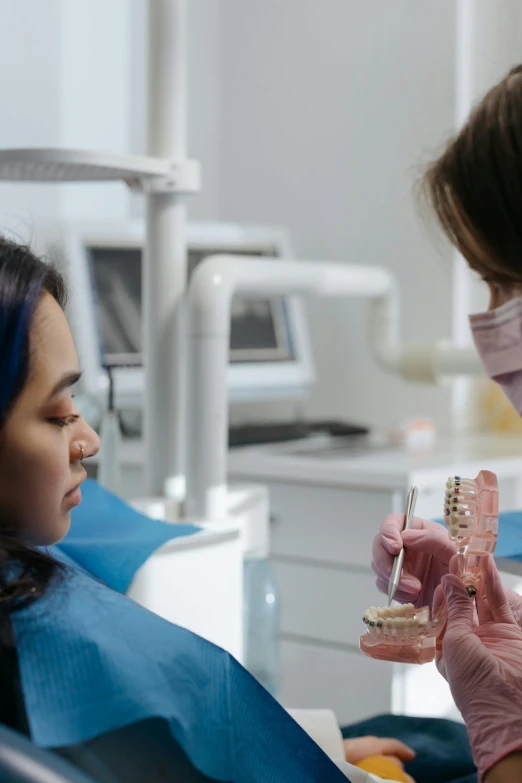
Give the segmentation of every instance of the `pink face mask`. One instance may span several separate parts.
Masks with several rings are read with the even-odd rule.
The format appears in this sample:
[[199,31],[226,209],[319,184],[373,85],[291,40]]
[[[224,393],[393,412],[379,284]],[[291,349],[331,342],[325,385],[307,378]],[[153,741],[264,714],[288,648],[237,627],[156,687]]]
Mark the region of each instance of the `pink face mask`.
[[497,308],[488,312],[469,316],[474,342],[489,377],[499,384],[518,413],[522,416],[522,297],[516,297]]

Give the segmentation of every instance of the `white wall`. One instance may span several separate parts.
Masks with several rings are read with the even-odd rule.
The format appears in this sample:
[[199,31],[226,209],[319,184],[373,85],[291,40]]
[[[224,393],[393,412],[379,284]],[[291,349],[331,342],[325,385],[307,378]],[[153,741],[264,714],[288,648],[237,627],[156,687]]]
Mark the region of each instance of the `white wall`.
[[[146,122],[147,0],[0,0],[0,68],[4,76],[0,84],[0,102],[2,117],[0,125],[0,147],[35,146],[61,146],[147,154]],[[219,75],[218,0],[189,0],[189,52],[188,75],[189,114],[188,153],[201,161],[204,174],[204,190],[190,201],[192,218],[215,218],[217,214],[218,121]],[[114,219],[143,215],[143,198],[131,194],[121,183],[64,185],[0,185],[0,228],[20,228],[20,236],[26,236],[40,219]]]
[[[0,0],[0,98],[0,148],[8,147],[41,146],[56,144],[60,134],[61,114],[60,94],[61,62],[59,47],[61,23],[61,0]],[[9,185],[0,183],[0,227],[12,229],[22,237],[26,236],[37,216],[53,217],[60,201],[58,192],[50,186]]]
[[[403,336],[429,340],[450,334],[450,253],[442,241],[435,244],[416,215],[412,188],[420,163],[434,154],[453,125],[455,0],[373,0],[372,4],[353,0],[189,0],[189,154],[202,162],[203,192],[190,200],[190,216],[288,224],[299,256],[386,265],[396,273],[403,293]],[[0,84],[0,147],[61,144],[146,153],[146,0],[0,0],[0,66],[5,77]],[[309,305],[320,382],[308,408],[314,415],[337,415],[383,425],[411,412],[432,414],[443,424],[449,417],[449,392],[410,386],[379,371],[364,348],[364,304],[353,302]],[[40,217],[141,215],[142,201],[117,184],[106,186],[0,186],[0,226],[29,224]],[[503,0],[502,13],[517,0]],[[520,37],[512,35],[509,47]]]
[[[59,144],[65,147],[124,153],[132,152],[131,102],[134,84],[131,77],[133,16],[131,6],[127,0],[62,0],[60,40],[61,68],[60,79],[61,123]],[[63,219],[125,219],[129,212],[129,190],[123,183],[76,183],[60,187],[61,208],[60,215]]]
[[[413,340],[449,336],[450,294],[449,251],[443,246],[436,249],[416,215],[412,190],[418,164],[436,150],[453,124],[454,0],[402,0],[362,3],[358,0],[323,0],[319,3],[296,0],[223,0],[220,21],[221,55],[221,87],[219,213],[221,218],[289,224],[298,255],[307,258],[327,258],[387,266],[397,275],[403,295],[403,334]],[[410,412],[431,414],[445,422],[449,403],[448,391],[412,387],[378,370],[364,348],[364,307],[361,302],[332,303],[310,306],[320,383],[309,409],[317,415],[333,414],[384,425]]]
[[[0,0],[0,69],[3,77],[0,83],[0,147],[61,146],[126,152],[130,150],[129,120],[131,16],[127,0]],[[57,185],[0,184],[0,229],[14,231],[22,238],[32,237],[41,221],[76,218],[124,217],[128,212],[129,196],[124,185],[113,183],[106,185],[91,184]]]

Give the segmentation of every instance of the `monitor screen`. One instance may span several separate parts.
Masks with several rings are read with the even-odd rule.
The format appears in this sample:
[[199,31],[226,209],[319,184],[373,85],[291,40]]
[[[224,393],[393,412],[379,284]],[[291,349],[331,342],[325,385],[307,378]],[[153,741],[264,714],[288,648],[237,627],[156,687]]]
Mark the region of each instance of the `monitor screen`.
[[[138,247],[105,247],[96,245],[88,247],[89,272],[95,298],[98,334],[102,364],[114,366],[120,365],[142,365],[142,276],[141,272],[142,252]],[[295,353],[293,349],[287,304],[284,298],[258,299],[235,297],[232,304],[232,312],[230,346],[230,363],[289,362],[295,360]],[[230,253],[229,248],[201,249],[188,247],[189,274],[205,257],[222,252]],[[260,256],[276,254],[242,249],[239,253]]]

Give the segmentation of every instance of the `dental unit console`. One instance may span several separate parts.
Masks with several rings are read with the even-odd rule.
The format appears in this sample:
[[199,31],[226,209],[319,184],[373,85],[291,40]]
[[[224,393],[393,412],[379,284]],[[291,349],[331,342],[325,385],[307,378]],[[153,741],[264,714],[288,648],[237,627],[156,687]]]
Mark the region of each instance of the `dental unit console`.
[[[444,504],[444,522],[447,527],[450,540],[456,543],[458,558],[458,574],[465,584],[471,597],[476,596],[479,588],[481,569],[481,558],[494,552],[498,535],[498,487],[496,474],[482,470],[474,480],[457,476],[449,478],[446,484]],[[369,607],[362,618],[368,629],[360,638],[360,649],[366,656],[380,660],[421,664],[434,660],[438,640],[442,638],[446,622],[444,612],[434,619],[428,606],[416,608],[413,603],[392,607]]]

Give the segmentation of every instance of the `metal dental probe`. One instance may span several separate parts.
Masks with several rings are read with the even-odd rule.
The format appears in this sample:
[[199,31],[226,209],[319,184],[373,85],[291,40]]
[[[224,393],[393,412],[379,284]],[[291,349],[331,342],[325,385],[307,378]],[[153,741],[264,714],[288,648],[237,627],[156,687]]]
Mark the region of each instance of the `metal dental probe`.
[[[392,602],[399,584],[404,560],[405,551],[404,546],[395,558],[390,577],[388,592],[388,607]],[[417,487],[412,487],[409,492],[407,498],[405,517],[405,524],[403,530],[411,529],[418,492]]]

